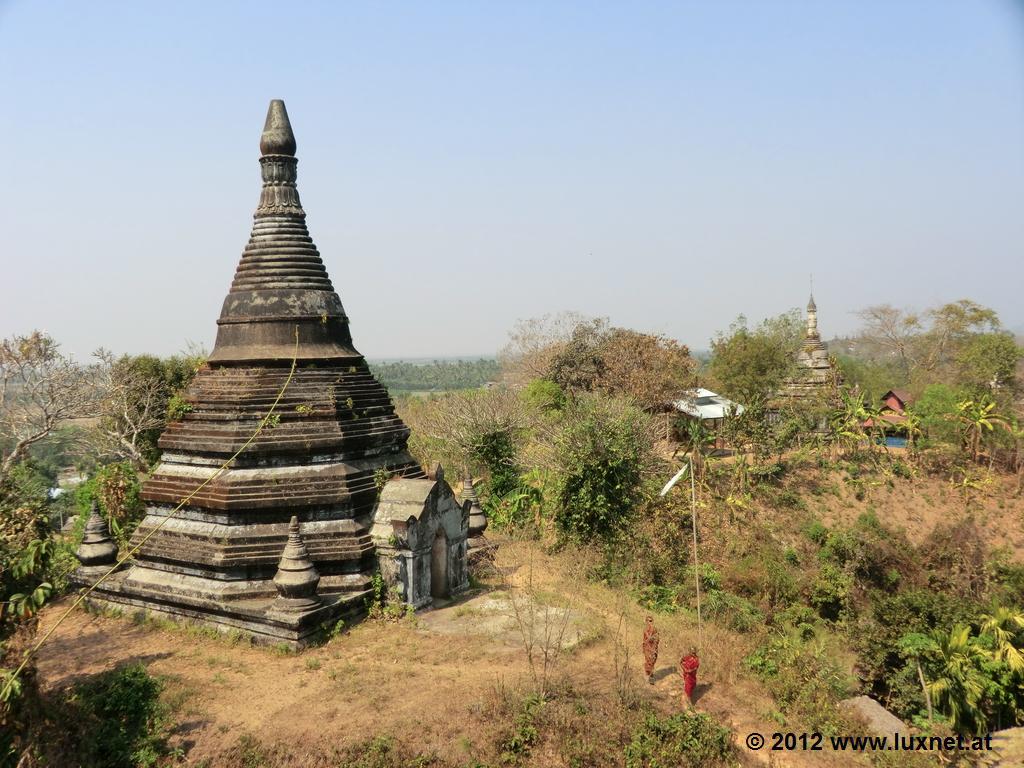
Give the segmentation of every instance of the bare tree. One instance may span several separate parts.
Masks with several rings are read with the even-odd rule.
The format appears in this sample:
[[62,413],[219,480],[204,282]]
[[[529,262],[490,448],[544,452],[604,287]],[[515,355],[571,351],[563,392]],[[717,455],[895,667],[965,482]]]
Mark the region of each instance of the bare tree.
[[440,397],[414,403],[407,403],[400,414],[413,431],[411,446],[419,458],[429,463],[439,460],[465,469],[480,468],[479,455],[487,440],[495,435],[503,435],[513,442],[530,421],[526,408],[515,393],[506,389],[450,393]]
[[98,366],[80,364],[60,352],[58,344],[46,332],[34,331],[28,335],[11,337],[0,341],[0,441],[6,443],[0,469],[0,480],[4,479],[18,462],[24,457],[31,446],[49,435],[59,426],[73,419],[98,416],[98,405],[102,397],[102,386],[97,376]]
[[970,339],[980,334],[996,332],[1002,330],[998,315],[994,310],[964,299],[932,308],[921,313],[902,309],[886,304],[869,307],[857,313],[863,322],[859,339],[869,357],[894,360],[908,378],[919,371],[931,373],[944,372],[948,375],[956,357]]
[[99,419],[95,431],[100,450],[131,462],[137,470],[145,470],[149,463],[144,452],[145,442],[154,430],[162,430],[166,423],[167,402],[171,393],[165,378],[131,364],[129,359],[118,360],[106,349],[96,351],[103,395],[99,405]]
[[[535,582],[533,556],[531,551],[522,583],[516,584],[503,571],[499,571],[503,587],[508,593],[509,614],[513,620],[525,653],[534,688],[541,698],[546,698],[550,691],[551,677],[561,657],[581,640],[581,634],[576,622],[580,614],[576,609],[579,602],[579,592],[571,592],[567,599],[552,602],[551,597]],[[521,568],[518,564],[509,569],[516,572]]]
[[915,312],[897,308],[887,304],[872,306],[860,311],[858,315],[864,324],[860,333],[860,341],[874,354],[896,360],[905,374],[909,376],[910,371],[919,364],[918,338],[923,329],[922,318]]
[[557,314],[547,314],[540,317],[518,320],[509,334],[508,344],[500,351],[499,358],[503,371],[503,379],[508,385],[518,388],[524,386],[533,380],[547,375],[554,359],[565,347],[579,326],[592,322],[590,318],[576,312],[562,312]]

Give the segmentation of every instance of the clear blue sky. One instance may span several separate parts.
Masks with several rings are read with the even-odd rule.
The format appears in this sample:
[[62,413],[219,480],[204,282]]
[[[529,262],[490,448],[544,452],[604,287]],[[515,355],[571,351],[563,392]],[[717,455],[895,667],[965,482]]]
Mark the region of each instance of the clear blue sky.
[[211,346],[220,305],[249,232],[259,187],[258,140],[269,98],[285,99],[297,135],[301,192],[311,231],[350,316],[357,347],[369,357],[494,353],[515,319],[568,309],[609,317],[616,324],[669,334],[699,349],[741,312],[756,319],[805,304],[811,271],[825,335],[853,330],[856,309],[882,301],[919,308],[966,296],[996,308],[1011,327],[1024,322],[1024,8],[1009,0],[594,2],[283,3],[279,2],[0,2],[0,126],[5,182],[0,187],[0,336],[43,327],[78,356],[102,345],[119,352],[175,353],[189,339]]

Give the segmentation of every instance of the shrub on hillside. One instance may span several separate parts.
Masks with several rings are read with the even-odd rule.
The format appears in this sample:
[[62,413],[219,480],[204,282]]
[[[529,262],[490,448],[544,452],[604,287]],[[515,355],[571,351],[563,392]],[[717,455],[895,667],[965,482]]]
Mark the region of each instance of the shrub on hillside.
[[629,744],[625,748],[625,768],[711,768],[738,764],[729,729],[720,725],[707,714],[682,712],[664,718],[653,712],[649,712],[632,732]]
[[849,682],[824,643],[817,636],[812,629],[792,628],[786,632],[774,635],[745,659],[746,665],[767,683],[781,712],[786,718],[786,725],[793,725],[827,734],[835,734],[839,728],[837,703],[848,692]]
[[889,708],[902,717],[909,717],[924,705],[923,695],[916,679],[916,671],[911,669],[900,652],[900,638],[909,633],[926,634],[932,630],[951,626],[969,620],[974,609],[953,595],[915,588],[892,595],[876,592],[872,593],[869,612],[860,618],[852,636],[858,656],[858,672],[864,692],[888,703]]
[[705,616],[728,628],[733,631],[744,633],[749,632],[762,625],[764,621],[764,617],[758,609],[747,599],[723,590],[714,589],[708,592],[704,597],[703,608]]
[[968,516],[948,525],[938,525],[918,548],[919,564],[925,575],[929,587],[936,591],[953,594],[965,599],[980,599],[993,584],[994,571],[984,539],[973,516]]
[[656,429],[649,416],[625,402],[598,395],[586,394],[576,397],[566,409],[561,429],[553,444],[557,478],[555,522],[560,534],[582,541],[611,538],[633,516],[644,497],[644,483],[656,463],[654,448]]
[[67,702],[75,716],[67,718],[74,726],[67,745],[82,765],[101,765],[107,768],[142,768],[157,765],[170,751],[167,744],[170,723],[168,707],[159,700],[164,686],[162,681],[150,675],[142,664],[134,664],[103,673],[75,687]]

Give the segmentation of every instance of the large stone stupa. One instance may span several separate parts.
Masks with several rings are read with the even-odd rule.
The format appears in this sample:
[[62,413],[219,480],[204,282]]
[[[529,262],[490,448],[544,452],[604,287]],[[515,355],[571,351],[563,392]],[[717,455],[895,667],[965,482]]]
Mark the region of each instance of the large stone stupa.
[[[185,394],[189,412],[167,427],[159,442],[163,458],[142,489],[148,513],[132,539],[135,544],[162,525],[140,549],[129,568],[114,575],[93,594],[102,601],[247,632],[259,640],[301,645],[326,623],[362,611],[377,564],[370,526],[383,476],[423,478],[423,472],[406,450],[409,431],[396,414],[388,394],[353,345],[346,314],[308,231],[296,186],[296,142],[283,101],[271,102],[260,144],[262,189],[252,231],[220,314],[215,348]],[[289,564],[304,550],[320,579],[300,601],[275,584],[275,574],[307,566]],[[295,354],[297,369],[268,427],[179,512],[168,520],[169,512],[248,441],[286,383]],[[453,542],[452,562],[465,557],[465,538]]]

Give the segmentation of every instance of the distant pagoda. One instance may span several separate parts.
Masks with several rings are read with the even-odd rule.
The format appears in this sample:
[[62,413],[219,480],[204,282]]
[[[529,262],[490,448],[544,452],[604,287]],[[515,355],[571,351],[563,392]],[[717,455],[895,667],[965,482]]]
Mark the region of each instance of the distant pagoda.
[[[794,373],[784,384],[775,398],[774,410],[780,410],[786,406],[801,405],[809,406],[826,404],[834,398],[838,386],[841,382],[841,377],[834,359],[830,357],[827,344],[821,339],[817,321],[817,307],[812,293],[807,306],[806,324],[803,342],[796,356],[796,368]],[[823,424],[819,423],[818,428],[822,430]]]
[[[134,545],[163,524],[143,546],[129,569],[114,576],[95,593],[101,600],[248,632],[261,641],[301,645],[325,623],[363,610],[377,563],[369,530],[381,476],[423,477],[422,471],[406,450],[409,431],[396,414],[388,394],[353,346],[348,318],[307,229],[296,185],[296,142],[283,101],[271,101],[260,144],[263,185],[251,235],[222,308],[214,350],[186,392],[187,414],[169,425],[159,441],[163,457],[141,492],[148,512],[133,537]],[[318,577],[317,596],[283,612],[274,578],[289,540],[293,550],[300,538]],[[295,354],[297,369],[267,428],[173,518],[167,514],[249,440],[284,386]]]

